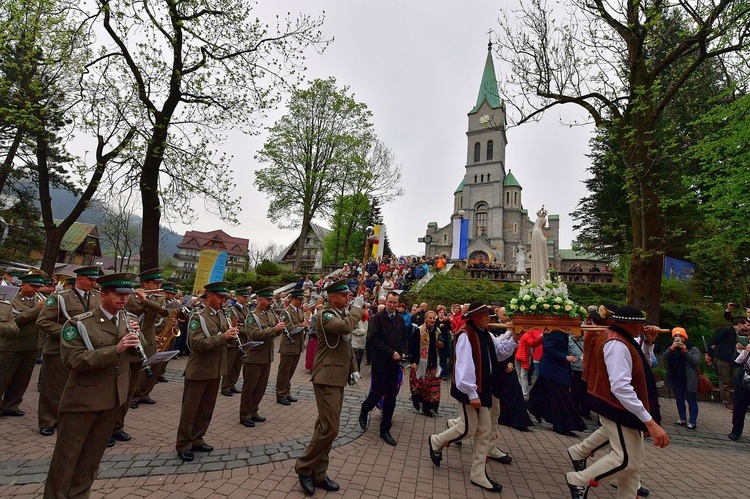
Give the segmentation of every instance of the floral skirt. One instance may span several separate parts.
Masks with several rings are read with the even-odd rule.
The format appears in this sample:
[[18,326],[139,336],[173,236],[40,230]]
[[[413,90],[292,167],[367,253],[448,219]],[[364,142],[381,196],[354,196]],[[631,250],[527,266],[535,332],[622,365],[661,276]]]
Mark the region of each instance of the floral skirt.
[[424,375],[420,378],[417,372],[421,369],[412,369],[410,375],[410,389],[413,395],[417,396],[421,402],[440,402],[440,397],[441,379],[439,376],[439,365],[437,369],[425,370]]

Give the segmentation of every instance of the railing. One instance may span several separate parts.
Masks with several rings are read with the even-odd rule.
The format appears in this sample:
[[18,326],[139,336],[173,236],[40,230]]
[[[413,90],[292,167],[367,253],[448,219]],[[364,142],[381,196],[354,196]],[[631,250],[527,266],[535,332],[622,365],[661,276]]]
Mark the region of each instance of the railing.
[[190,255],[178,253],[174,253],[173,256],[175,258],[182,261],[193,261],[197,262],[199,260],[199,256],[198,255],[192,256],[194,255]]
[[563,281],[567,282],[582,283],[612,283],[614,274],[611,272],[578,272],[562,271],[558,273]]
[[[478,279],[485,279],[495,281],[519,282],[521,277],[525,277],[527,281],[531,277],[528,273],[524,276],[516,274],[515,270],[503,269],[478,269],[466,268],[467,273],[471,278]],[[566,272],[558,272],[558,274],[564,282],[581,283],[613,283],[613,273],[609,272]]]

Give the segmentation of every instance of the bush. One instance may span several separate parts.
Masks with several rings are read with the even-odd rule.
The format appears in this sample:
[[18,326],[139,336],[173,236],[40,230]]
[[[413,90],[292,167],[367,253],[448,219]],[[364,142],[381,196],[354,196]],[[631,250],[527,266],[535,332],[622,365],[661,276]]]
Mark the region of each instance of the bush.
[[255,273],[259,276],[278,276],[281,272],[279,265],[266,259],[265,259],[254,269]]

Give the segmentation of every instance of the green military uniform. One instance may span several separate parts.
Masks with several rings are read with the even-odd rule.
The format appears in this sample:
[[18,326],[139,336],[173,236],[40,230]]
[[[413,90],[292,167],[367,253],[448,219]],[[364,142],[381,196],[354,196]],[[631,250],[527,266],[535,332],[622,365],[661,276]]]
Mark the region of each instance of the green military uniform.
[[[88,497],[115,420],[119,407],[126,402],[129,382],[129,363],[138,357],[129,349],[117,354],[117,344],[128,333],[124,322],[97,306],[93,311],[74,316],[62,329],[60,346],[62,361],[70,373],[64,386],[59,405],[58,435],[49,470],[44,492],[44,498],[75,497]],[[132,286],[132,274],[111,274],[99,280],[103,287],[109,285],[115,288],[117,292],[124,292]]]
[[[210,423],[218,394],[220,377],[226,374],[227,364],[227,339],[222,335],[231,327],[222,312],[206,305],[200,313],[191,315],[187,330],[188,340],[191,352],[186,367],[183,397],[175,450],[180,453],[205,445],[203,438]],[[224,292],[225,288],[211,285],[224,283],[213,283],[205,285],[207,292]]]
[[[296,401],[291,395],[291,380],[299,362],[304,344],[304,334],[297,334],[293,336],[294,343],[289,342],[285,335],[281,337],[279,348],[280,360],[277,373],[276,386],[276,393],[277,401],[282,402],[283,400],[292,401]],[[290,304],[280,315],[288,331],[292,331],[305,321],[305,315],[302,308],[297,308]],[[303,297],[303,290],[296,290],[291,293],[292,297]]]
[[[257,308],[247,318],[246,323],[249,340],[263,341],[263,344],[247,349],[247,356],[243,361],[245,365],[243,371],[243,384],[240,407],[240,422],[251,420],[262,420],[258,412],[260,402],[265,392],[270,374],[270,368],[274,355],[274,338],[280,334],[275,327],[278,321],[270,308],[264,312]],[[272,288],[266,288],[256,292],[259,297],[272,297]]]
[[[330,450],[339,430],[344,388],[349,381],[350,375],[357,370],[356,363],[350,341],[350,335],[363,315],[362,308],[353,307],[350,314],[326,306],[317,317],[318,344],[312,374],[312,380],[318,412],[318,418],[314,427],[314,434],[305,452],[296,461],[295,469],[300,476],[312,476],[315,483],[326,480]],[[328,292],[347,292],[346,279],[330,284]]]
[[[68,374],[68,370],[63,364],[60,354],[60,334],[65,323],[72,317],[98,308],[101,303],[100,293],[94,290],[83,292],[75,288],[52,294],[47,299],[37,318],[37,325],[44,338],[42,350],[43,362],[41,369],[38,417],[40,430],[54,428],[57,423],[57,416],[60,399]],[[99,277],[100,267],[83,267],[75,271],[78,276]]]
[[[144,350],[149,358],[157,351],[156,341],[157,329],[156,325],[159,321],[162,328],[164,323],[164,318],[168,316],[169,312],[166,307],[166,298],[162,295],[152,296],[144,303],[131,297],[126,307],[127,311],[142,318],[141,325],[141,330],[145,339]],[[141,370],[136,387],[131,399],[137,401],[149,398],[150,394],[158,380],[157,376],[146,377],[143,371]]]
[[[36,323],[40,310],[39,300],[35,294],[28,296],[18,293],[11,302],[16,325],[20,328],[16,335],[0,335],[0,395],[2,395],[2,413],[19,416],[25,414],[18,408],[21,402],[30,382],[35,364],[38,357],[39,343],[39,336]],[[44,276],[39,274],[29,274],[21,277],[22,283],[40,287],[44,281]]]
[[[221,390],[224,395],[231,395],[236,390],[235,385],[238,380],[240,372],[243,364],[239,350],[235,342],[231,342],[228,346],[228,364],[227,375],[222,378]],[[248,342],[246,321],[249,313],[247,304],[236,303],[228,309],[232,317],[236,318],[239,335],[240,345]],[[245,289],[235,290],[235,295],[241,295],[246,296],[250,293]]]

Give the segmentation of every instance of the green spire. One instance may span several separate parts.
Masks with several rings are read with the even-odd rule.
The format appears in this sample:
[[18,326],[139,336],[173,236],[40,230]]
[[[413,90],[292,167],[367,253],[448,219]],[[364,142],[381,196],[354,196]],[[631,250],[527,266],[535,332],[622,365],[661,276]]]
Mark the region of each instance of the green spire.
[[521,188],[520,184],[516,179],[510,170],[509,170],[503,182],[503,187],[517,187]]
[[497,81],[492,56],[492,42],[488,43],[488,52],[476,104],[470,113],[474,113],[478,111],[484,101],[488,103],[492,109],[496,109],[502,107],[502,103],[499,97],[499,93],[497,85]]
[[462,192],[464,187],[464,181],[462,178],[461,182],[457,188],[454,192],[454,194],[460,192]]

